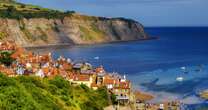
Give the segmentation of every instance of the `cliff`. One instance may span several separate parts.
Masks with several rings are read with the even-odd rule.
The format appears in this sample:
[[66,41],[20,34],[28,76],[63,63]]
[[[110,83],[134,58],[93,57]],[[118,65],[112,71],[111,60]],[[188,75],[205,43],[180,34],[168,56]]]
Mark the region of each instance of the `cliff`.
[[6,3],[0,5],[1,9],[0,18],[0,40],[14,40],[18,44],[22,46],[36,46],[54,44],[52,45],[67,44],[87,44],[104,43],[120,41],[138,40],[145,39],[149,38],[146,36],[142,25],[136,21],[122,18],[110,18],[98,17],[82,15],[72,12],[66,12],[64,13],[53,10],[46,9],[34,6],[30,6],[22,4],[4,4]]

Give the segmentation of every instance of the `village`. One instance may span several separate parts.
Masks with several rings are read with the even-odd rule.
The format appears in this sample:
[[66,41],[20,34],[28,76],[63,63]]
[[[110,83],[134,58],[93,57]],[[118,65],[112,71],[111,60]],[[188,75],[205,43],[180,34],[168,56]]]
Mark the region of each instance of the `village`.
[[143,102],[147,100],[152,100],[153,96],[145,94],[138,92],[133,92],[131,81],[127,79],[125,75],[123,76],[117,73],[110,73],[106,72],[103,66],[101,66],[94,68],[90,63],[84,62],[78,63],[74,62],[69,58],[65,58],[61,56],[56,60],[53,60],[51,53],[41,55],[28,51],[21,47],[16,45],[13,41],[7,41],[5,42],[0,42],[0,48],[1,54],[0,59],[6,57],[4,53],[9,53],[12,60],[13,61],[9,62],[10,60],[6,59],[5,64],[0,64],[0,72],[10,77],[14,77],[22,75],[29,76],[35,76],[43,78],[45,77],[52,78],[58,75],[69,81],[73,85],[78,85],[83,84],[95,90],[101,87],[105,86],[110,94],[114,94],[119,104],[123,105],[127,105],[131,103],[135,109],[140,110],[154,110],[167,108],[165,105],[171,105],[167,107],[176,107],[172,110],[178,110],[179,104],[178,102],[165,104],[151,105]]

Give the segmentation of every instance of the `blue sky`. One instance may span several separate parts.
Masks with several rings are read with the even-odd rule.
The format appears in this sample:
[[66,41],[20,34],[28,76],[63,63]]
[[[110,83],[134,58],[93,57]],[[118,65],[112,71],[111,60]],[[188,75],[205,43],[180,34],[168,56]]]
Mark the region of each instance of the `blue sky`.
[[74,10],[77,12],[84,14],[99,16],[114,17],[124,17],[134,19],[138,21],[144,25],[145,26],[208,26],[208,0],[16,0],[25,3],[33,4],[43,6],[41,7],[53,8],[61,10]]

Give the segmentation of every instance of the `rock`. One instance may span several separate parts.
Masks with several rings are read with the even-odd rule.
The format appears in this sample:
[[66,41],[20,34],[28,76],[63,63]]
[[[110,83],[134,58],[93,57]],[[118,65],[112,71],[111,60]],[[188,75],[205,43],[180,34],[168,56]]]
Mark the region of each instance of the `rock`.
[[122,41],[139,40],[148,39],[141,24],[135,21],[127,19],[121,18],[111,18],[97,17],[75,14],[66,17],[63,19],[53,19],[39,18],[23,19],[19,20],[15,19],[8,19],[0,18],[0,33],[3,33],[1,39],[2,40],[14,40],[18,44],[22,46],[42,46],[51,44],[55,45],[64,44],[89,44],[104,43]]

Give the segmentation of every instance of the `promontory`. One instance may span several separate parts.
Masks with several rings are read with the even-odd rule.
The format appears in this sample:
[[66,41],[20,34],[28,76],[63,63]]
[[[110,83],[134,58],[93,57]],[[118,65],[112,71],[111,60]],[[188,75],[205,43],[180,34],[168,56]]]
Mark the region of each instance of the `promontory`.
[[14,40],[16,44],[27,47],[28,46],[32,46],[57,45],[68,44],[72,45],[77,44],[90,44],[105,43],[122,41],[141,40],[148,39],[145,33],[142,25],[138,22],[130,19],[120,18],[113,18],[99,17],[83,15],[77,13],[73,11],[64,11],[66,12],[56,10],[39,7],[40,6],[27,5],[8,0],[4,0],[0,2],[0,41],[10,40]]

